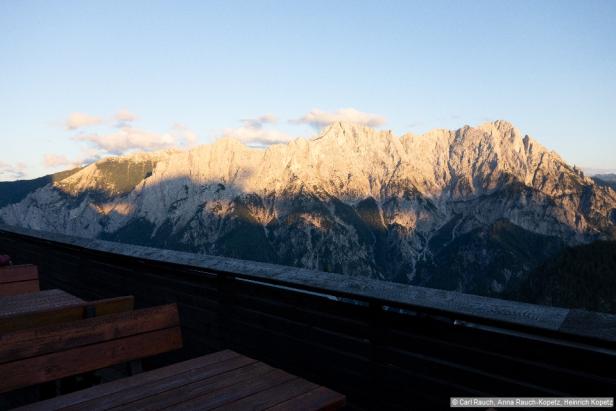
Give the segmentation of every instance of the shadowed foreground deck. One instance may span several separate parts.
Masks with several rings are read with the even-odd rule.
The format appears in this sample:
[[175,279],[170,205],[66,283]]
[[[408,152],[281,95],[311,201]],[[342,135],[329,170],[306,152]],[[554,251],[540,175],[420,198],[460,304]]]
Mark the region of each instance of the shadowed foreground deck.
[[132,294],[140,307],[176,302],[179,308],[185,345],[179,354],[160,361],[173,362],[228,348],[347,395],[351,407],[371,409],[446,408],[451,396],[604,396],[616,393],[616,316],[559,308],[532,305],[281,266],[92,240],[0,226],[0,249],[14,256],[17,263],[30,262],[39,265],[41,288],[60,288],[83,299],[97,299]]
[[345,400],[343,396],[333,391],[297,377],[258,361],[231,351],[226,350],[144,373],[20,408],[21,411],[45,411],[54,409],[91,410],[117,409],[180,410],[287,410],[306,409],[336,409],[344,405]]

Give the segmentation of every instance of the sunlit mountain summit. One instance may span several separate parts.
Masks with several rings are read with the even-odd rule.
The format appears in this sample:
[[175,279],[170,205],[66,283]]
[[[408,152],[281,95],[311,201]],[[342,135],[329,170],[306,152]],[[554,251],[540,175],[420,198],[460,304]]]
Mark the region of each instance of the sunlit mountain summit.
[[109,158],[33,184],[3,204],[0,213],[2,223],[72,235],[269,262],[425,286],[491,295],[507,293],[543,262],[559,253],[565,247],[616,238],[616,192],[607,185],[596,182],[505,120],[455,130],[437,129],[421,135],[399,135],[349,123],[334,123],[311,139],[299,139],[265,148],[248,147],[231,136],[188,150],[170,150]]

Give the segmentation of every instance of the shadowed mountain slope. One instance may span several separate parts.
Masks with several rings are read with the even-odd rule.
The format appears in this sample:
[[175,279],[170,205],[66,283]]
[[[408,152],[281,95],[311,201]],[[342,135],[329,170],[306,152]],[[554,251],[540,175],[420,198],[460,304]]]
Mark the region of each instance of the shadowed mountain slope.
[[591,244],[567,248],[556,256],[546,261],[537,268],[525,276],[518,286],[512,288],[507,294],[508,298],[527,302],[573,308],[580,308],[593,311],[616,313],[616,300],[614,293],[616,289],[616,241],[598,241]]

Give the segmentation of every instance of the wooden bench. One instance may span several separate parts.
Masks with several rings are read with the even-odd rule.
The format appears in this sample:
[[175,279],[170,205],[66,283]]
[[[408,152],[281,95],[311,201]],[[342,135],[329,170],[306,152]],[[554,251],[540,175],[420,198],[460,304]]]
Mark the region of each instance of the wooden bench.
[[286,410],[334,410],[345,406],[345,397],[339,393],[297,377],[258,361],[229,350],[225,350],[137,375],[26,406],[19,410],[26,411],[69,409],[73,410],[140,409],[157,410],[161,409],[184,410],[261,410],[265,409],[281,411]]
[[14,295],[19,294],[37,292],[40,290],[39,285],[38,270],[37,266],[29,264],[24,265],[16,265],[0,267],[0,296]]
[[151,356],[180,348],[182,343],[178,311],[175,304],[156,307],[86,319],[36,328],[31,328],[0,334],[0,393],[11,391],[23,387],[55,380]]
[[[84,302],[75,302],[69,305],[65,305],[46,307],[34,310],[27,310],[28,301],[21,301],[25,306],[25,310],[21,310],[11,313],[2,313],[0,309],[0,333],[4,333],[23,329],[63,323],[74,321],[90,317],[95,317],[134,310],[134,296],[125,296],[121,297]],[[36,294],[31,294],[27,297],[36,297]],[[17,297],[23,300],[24,297]],[[35,308],[35,306],[29,306]]]

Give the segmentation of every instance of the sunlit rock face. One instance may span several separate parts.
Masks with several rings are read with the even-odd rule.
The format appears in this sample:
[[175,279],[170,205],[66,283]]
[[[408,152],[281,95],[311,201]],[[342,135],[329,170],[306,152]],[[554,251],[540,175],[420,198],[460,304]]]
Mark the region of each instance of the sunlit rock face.
[[399,137],[387,132],[350,124],[335,123],[311,140],[300,139],[264,149],[248,147],[230,137],[187,151],[163,151],[102,160],[28,194],[24,199],[0,209],[0,218],[6,223],[47,231],[291,265],[394,281],[487,294],[499,294],[524,274],[565,246],[616,237],[616,192],[608,186],[598,184],[504,120],[456,130],[434,130],[418,137],[410,134]]

